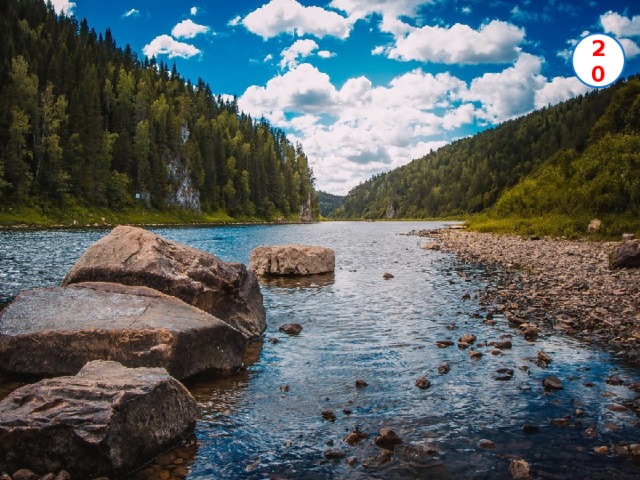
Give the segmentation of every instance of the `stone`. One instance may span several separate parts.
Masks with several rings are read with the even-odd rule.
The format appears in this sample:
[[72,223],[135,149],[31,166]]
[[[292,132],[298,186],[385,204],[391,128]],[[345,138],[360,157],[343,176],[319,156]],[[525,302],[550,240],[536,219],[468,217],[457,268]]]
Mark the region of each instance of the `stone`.
[[12,478],[14,480],[38,480],[40,476],[36,474],[32,471],[28,469],[20,469],[13,473]]
[[66,470],[62,470],[56,475],[55,480],[72,480],[71,474],[67,471]]
[[478,360],[482,358],[483,355],[482,352],[473,350],[470,350],[469,353],[469,357],[474,360]]
[[228,323],[240,331],[249,339],[259,338],[267,327],[263,299],[257,279],[242,263],[226,263],[209,253],[166,239],[140,228],[120,225],[89,247],[68,273],[63,281],[63,286],[85,282],[110,282],[138,286],[146,286],[175,297]]
[[423,376],[422,376],[415,380],[415,386],[421,389],[426,389],[430,387],[430,381],[428,380]]
[[455,344],[453,341],[449,340],[441,340],[436,342],[436,346],[439,348],[446,348],[454,345]]
[[335,271],[335,254],[332,249],[318,246],[294,245],[282,245],[280,246],[263,246],[255,248],[251,253],[249,265],[249,269],[259,277],[280,276],[304,276],[331,273]]
[[333,449],[328,449],[323,452],[323,454],[324,458],[329,459],[339,459],[346,458],[347,454],[347,453],[341,450]]
[[355,384],[356,388],[364,388],[368,386],[368,383],[363,379],[356,379]]
[[233,373],[241,366],[247,342],[241,332],[219,319],[178,299],[149,288],[107,283],[83,283],[64,287],[40,288],[23,292],[0,313],[0,369],[11,373],[41,376],[69,375],[77,373],[88,361],[101,359],[117,361],[128,367],[161,367],[167,369],[170,374],[180,379],[203,373]]
[[543,379],[542,384],[544,388],[547,391],[560,390],[564,389],[561,381],[558,377],[554,376],[550,376]]
[[514,370],[513,369],[505,368],[501,368],[496,370],[497,375],[498,374],[495,378],[495,380],[500,381],[507,381],[511,380],[514,374]]
[[326,409],[321,412],[321,414],[323,419],[329,421],[333,422],[336,420],[336,416],[333,411],[329,409]]
[[193,431],[198,414],[197,404],[185,387],[161,368],[127,368],[118,363],[109,361],[95,361],[89,363],[75,376],[52,378],[21,387],[0,402],[0,464],[13,468],[28,468],[38,473],[55,472],[64,468],[75,478],[95,478],[99,476],[120,476],[141,466],[176,445]]
[[385,449],[393,450],[395,446],[402,443],[402,441],[398,435],[391,429],[387,427],[384,427],[380,429],[379,435],[374,438],[374,443],[378,446]]
[[39,478],[39,480],[55,480],[56,475],[53,473],[49,473]]
[[471,345],[476,342],[476,336],[472,334],[463,334],[458,340],[458,347],[461,348],[467,348]]
[[513,458],[510,463],[509,470],[510,474],[514,480],[525,480],[529,479],[531,475],[531,471],[530,466],[528,462],[521,458]]
[[438,369],[438,373],[442,375],[448,374],[450,371],[450,366],[448,362],[445,362],[439,366]]
[[424,250],[438,251],[442,248],[440,244],[436,242],[427,242],[429,243],[422,244],[420,248]]
[[537,425],[533,424],[525,424],[522,429],[523,433],[528,434],[534,434],[539,432],[541,428]]
[[493,346],[497,349],[503,350],[512,348],[512,342],[509,340],[505,340],[503,341],[493,342]]
[[594,233],[598,231],[599,231],[602,226],[602,221],[596,218],[593,218],[588,225],[587,229],[589,233]]
[[596,446],[598,447],[594,447],[594,452],[601,455],[608,455],[610,452],[610,448],[607,446]]
[[395,278],[394,277],[394,275],[388,272],[385,272],[383,275],[383,279],[387,280]]
[[636,268],[640,267],[640,240],[636,239],[625,241],[615,247],[609,254],[609,266],[611,269],[630,268]]
[[303,329],[301,325],[296,323],[292,323],[288,324],[284,324],[279,327],[279,331],[281,331],[287,334],[292,335],[298,335],[302,330]]
[[478,447],[482,449],[495,449],[497,448],[495,444],[495,443],[490,440],[486,439],[482,439],[478,441]]
[[548,354],[541,350],[542,351],[538,351],[535,362],[538,366],[542,368],[546,368],[552,361],[552,359]]
[[358,444],[361,440],[369,438],[369,435],[363,432],[362,432],[357,428],[352,432],[350,433],[342,440],[346,443],[351,446],[354,446]]

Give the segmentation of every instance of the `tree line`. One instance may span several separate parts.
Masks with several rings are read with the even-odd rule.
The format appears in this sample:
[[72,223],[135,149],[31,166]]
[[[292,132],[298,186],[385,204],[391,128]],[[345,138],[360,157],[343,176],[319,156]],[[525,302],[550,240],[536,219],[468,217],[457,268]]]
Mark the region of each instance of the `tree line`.
[[209,85],[199,78],[195,84],[181,77],[177,69],[155,59],[139,59],[129,46],[118,47],[109,29],[99,34],[83,20],[56,14],[52,6],[40,0],[3,0],[0,4],[0,190],[0,204],[14,206],[46,203],[64,206],[71,203],[122,210],[139,202],[160,210],[172,207],[266,218],[292,217],[315,207],[314,177],[307,158],[300,145],[293,145],[282,131],[239,111],[236,100],[214,95]]

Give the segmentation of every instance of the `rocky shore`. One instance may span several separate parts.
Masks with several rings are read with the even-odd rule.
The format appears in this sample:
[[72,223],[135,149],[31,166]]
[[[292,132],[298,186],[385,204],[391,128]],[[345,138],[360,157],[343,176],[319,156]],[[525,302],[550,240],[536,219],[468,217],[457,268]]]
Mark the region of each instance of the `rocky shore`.
[[491,270],[492,286],[477,294],[481,303],[487,306],[488,321],[500,313],[514,326],[523,326],[523,330],[541,328],[559,331],[606,348],[633,365],[640,365],[640,269],[609,269],[608,255],[620,242],[575,241],[545,238],[541,239],[454,230],[425,231],[416,234],[435,240],[424,244],[423,248],[454,252],[465,263],[482,264]]

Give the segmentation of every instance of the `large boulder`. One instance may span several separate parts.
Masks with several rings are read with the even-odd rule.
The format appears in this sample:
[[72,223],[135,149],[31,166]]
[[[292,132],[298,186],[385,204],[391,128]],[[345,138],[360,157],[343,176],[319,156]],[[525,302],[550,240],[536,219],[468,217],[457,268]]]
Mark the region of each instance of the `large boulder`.
[[332,249],[315,246],[293,245],[283,245],[281,246],[263,246],[255,248],[251,254],[249,267],[252,272],[259,276],[303,276],[335,272],[335,254]]
[[238,329],[249,339],[260,337],[266,328],[265,312],[262,295],[256,278],[243,264],[223,262],[212,254],[166,239],[140,228],[128,226],[120,226],[115,228],[106,236],[89,247],[63,280],[63,285],[84,282],[109,282],[150,287],[177,298],[219,318]]
[[20,468],[27,468],[40,475],[65,469],[75,478],[93,478],[109,475],[119,476],[141,466],[176,445],[193,431],[198,413],[197,404],[185,387],[161,368],[143,368],[129,369],[115,362],[96,361],[87,364],[76,376],[49,379],[19,388],[0,402],[0,470],[14,471]]
[[164,367],[172,375],[180,379],[204,372],[228,373],[235,371],[241,365],[247,341],[240,332],[221,320],[179,300],[146,287],[136,287],[106,283],[84,283],[65,287],[40,288],[23,292],[0,313],[0,369],[11,373],[47,376],[75,374],[90,360],[115,360],[129,367]]
[[622,268],[636,268],[640,267],[640,240],[636,239],[630,239],[632,240],[627,240],[615,247],[609,255],[609,265],[611,269]]

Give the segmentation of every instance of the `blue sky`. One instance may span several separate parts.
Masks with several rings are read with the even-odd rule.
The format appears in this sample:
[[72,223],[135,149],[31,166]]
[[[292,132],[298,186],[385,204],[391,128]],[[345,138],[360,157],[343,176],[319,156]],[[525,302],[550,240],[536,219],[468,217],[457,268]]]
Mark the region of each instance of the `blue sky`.
[[577,42],[588,33],[607,33],[621,42],[627,56],[623,77],[640,72],[640,3],[635,1],[599,0],[528,0],[523,2],[466,0],[257,0],[237,1],[114,0],[107,2],[92,0],[54,0],[56,9],[86,20],[99,33],[110,27],[119,46],[130,45],[140,58],[151,54],[177,68],[181,75],[195,82],[200,76],[216,94],[237,95],[241,109],[257,118],[263,117],[284,130],[292,141],[301,143],[313,166],[319,189],[341,194],[377,173],[400,166],[443,145],[537,109],[587,92],[589,88],[576,79],[570,58]]

